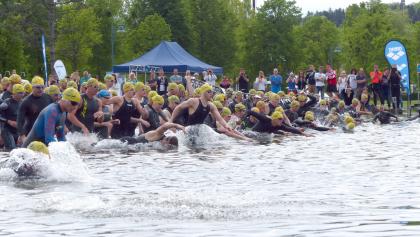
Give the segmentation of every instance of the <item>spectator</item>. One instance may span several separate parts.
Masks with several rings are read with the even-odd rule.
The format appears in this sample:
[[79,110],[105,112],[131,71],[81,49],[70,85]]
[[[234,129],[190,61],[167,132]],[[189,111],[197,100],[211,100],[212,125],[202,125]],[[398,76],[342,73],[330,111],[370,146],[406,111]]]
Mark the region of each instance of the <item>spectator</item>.
[[347,80],[348,84],[354,93],[356,92],[357,86],[356,75],[357,77],[357,70],[354,68],[352,68],[349,75],[347,76]]
[[331,65],[327,64],[326,69],[327,90],[327,93],[329,97],[333,97],[337,92],[337,82],[336,71],[332,69]]
[[363,68],[360,68],[358,73],[356,77],[357,87],[355,97],[360,100],[361,99],[361,95],[363,91],[366,87],[367,83],[366,75]]
[[305,90],[306,84],[306,80],[305,73],[303,71],[299,71],[299,74],[297,80],[297,89],[300,90]]
[[229,78],[225,75],[224,74],[222,81],[220,83],[220,87],[224,88],[225,89],[230,88],[231,84],[231,82]]
[[341,96],[345,93],[345,89],[346,89],[348,84],[347,80],[347,76],[345,71],[343,70],[340,74],[339,78],[338,79],[338,92],[340,96],[340,99],[341,97],[343,100],[343,96]]
[[258,91],[262,91],[265,92],[266,90],[267,81],[266,79],[263,71],[259,71],[259,75],[256,79],[254,83],[254,89]]
[[296,94],[297,94],[296,85],[297,80],[296,77],[292,71],[289,75],[289,76],[286,82],[287,82],[288,89],[288,93],[292,92]]
[[324,73],[324,69],[322,65],[321,67],[320,65],[319,70],[316,74],[315,72],[316,89],[316,92],[318,95],[321,94],[321,99],[324,99],[324,89],[326,77]]
[[391,85],[391,94],[393,102],[393,108],[397,113],[401,113],[400,108],[401,99],[400,101],[401,89],[401,80],[402,78],[400,73],[397,69],[397,67],[394,63],[392,66],[391,72],[389,76],[389,80]]
[[167,93],[168,81],[164,73],[163,68],[159,68],[158,72],[157,85],[157,91],[159,95],[165,95]]
[[390,70],[387,68],[385,68],[383,72],[381,83],[381,88],[382,96],[384,100],[384,105],[386,100],[389,109],[390,108],[391,108],[390,90],[389,84],[389,80]]
[[306,75],[306,82],[308,85],[308,89],[309,93],[310,93],[314,94],[315,92],[317,82],[315,78],[316,73],[313,65],[310,65]]
[[217,78],[215,74],[213,73],[212,69],[208,69],[207,71],[207,75],[204,77],[204,81],[208,83],[209,85],[214,86],[216,85],[216,82]]
[[151,90],[152,90],[156,91],[157,89],[157,82],[156,75],[154,70],[151,70],[150,73],[150,77],[148,81],[148,85],[150,86]]
[[270,77],[271,87],[271,91],[274,93],[279,93],[277,92],[281,91],[282,81],[283,80],[282,76],[278,73],[278,69],[276,68],[273,69],[273,73]]
[[169,82],[175,82],[173,83],[181,84],[183,83],[183,79],[182,76],[178,75],[178,70],[176,67],[173,71],[173,75],[171,76],[169,80],[171,81]]
[[239,75],[236,79],[237,84],[238,82],[239,87],[239,91],[242,91],[244,93],[248,93],[249,87],[248,82],[249,84],[249,79],[245,72],[246,71],[242,68],[241,67]]
[[371,73],[370,71],[371,84],[374,98],[374,105],[377,106],[377,99],[379,98],[382,106],[383,104],[384,106],[384,100],[381,92],[381,82],[383,74],[378,68],[378,65],[374,65],[374,69]]

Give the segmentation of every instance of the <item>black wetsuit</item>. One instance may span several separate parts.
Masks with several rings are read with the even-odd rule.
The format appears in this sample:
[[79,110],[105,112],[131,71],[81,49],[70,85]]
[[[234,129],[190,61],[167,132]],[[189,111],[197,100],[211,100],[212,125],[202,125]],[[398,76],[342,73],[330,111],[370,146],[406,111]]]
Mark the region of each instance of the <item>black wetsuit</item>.
[[316,106],[317,101],[316,97],[312,96],[313,95],[308,95],[308,98],[311,99],[302,106],[300,106],[299,110],[297,112],[300,117],[304,117],[305,113],[310,110],[311,110],[311,106],[312,108],[315,104]]
[[[91,99],[89,99],[87,95],[83,93],[82,98],[82,106],[77,110],[76,115],[77,118],[82,124],[86,126],[89,131],[90,132],[94,132],[94,113],[98,112],[99,106],[98,102],[95,97]],[[74,125],[72,127],[72,131],[75,131],[80,132],[82,129]]]
[[306,120],[298,119],[293,122],[300,127],[303,127],[313,129],[319,131],[329,131],[330,129],[326,127],[318,126],[312,122]]
[[216,130],[217,130],[216,120],[214,120],[212,116],[209,114],[204,121],[204,125],[205,124],[210,127]]
[[302,133],[299,129],[283,124],[279,126],[273,126],[271,123],[272,119],[264,114],[260,113],[257,113],[253,111],[248,111],[248,114],[255,117],[258,121],[254,127],[253,126],[252,131],[256,132],[267,133],[279,133],[279,129],[280,130],[297,134],[302,134]]
[[374,123],[377,119],[378,120],[382,123],[380,124],[388,124],[390,123],[390,119],[391,117],[397,119],[399,119],[395,115],[391,113],[386,111],[381,111],[383,112],[378,112],[375,116],[373,120]]
[[269,114],[267,115],[271,116],[274,112],[276,107],[273,107],[275,106],[270,103],[268,104],[269,108]]
[[145,108],[148,112],[148,121],[150,124],[150,126],[148,127],[144,127],[144,131],[145,133],[149,131],[157,129],[160,125],[160,121],[159,116],[160,118],[161,114],[154,110],[151,106],[147,105],[146,104]]
[[11,98],[12,94],[10,91],[7,90],[3,92],[1,99],[3,101],[9,98]]
[[20,102],[15,100],[12,98],[8,98],[2,102],[0,106],[1,115],[5,121],[1,122],[0,127],[1,137],[3,138],[4,144],[6,149],[9,150],[16,148],[16,144],[18,136],[17,129],[13,127],[6,123],[7,120],[14,121],[18,120],[17,119],[17,113]]
[[197,108],[194,112],[194,113],[189,115],[188,117],[187,124],[188,126],[192,125],[203,124],[206,118],[210,111],[210,106],[208,103],[206,107],[204,107],[201,101],[201,99],[199,99],[199,104]]
[[292,123],[296,120],[297,120],[299,116],[297,112],[295,112],[290,109],[289,109],[285,111],[286,116],[288,117],[290,122]]
[[132,101],[130,102],[126,101],[124,97],[124,101],[118,111],[116,111],[114,115],[114,119],[118,119],[120,120],[120,124],[115,124],[111,132],[111,137],[115,139],[128,136],[131,137],[134,135],[135,131],[135,126],[134,129],[131,123],[131,117],[136,114],[137,109],[136,108]]
[[148,143],[150,142],[146,139],[144,134],[141,135],[136,137],[132,137],[128,136],[120,138],[120,141],[125,142],[127,142],[129,144],[135,144],[140,143],[145,144],[143,143]]
[[[102,139],[107,138],[108,138],[108,128],[104,126],[100,127],[95,127],[94,131],[98,136],[98,137]],[[112,119],[112,115],[110,113],[110,107],[107,105],[103,105],[102,110],[104,114],[103,121],[104,122],[108,122]]]
[[53,102],[50,96],[46,94],[43,94],[39,97],[33,96],[32,94],[23,99],[23,100],[19,107],[17,117],[17,123],[18,135],[26,135],[31,131],[32,127],[39,115],[42,110],[46,107]]
[[177,124],[179,124],[183,126],[187,126],[188,116],[189,118],[188,109],[188,108],[181,110],[180,112],[176,118],[174,118],[173,122]]

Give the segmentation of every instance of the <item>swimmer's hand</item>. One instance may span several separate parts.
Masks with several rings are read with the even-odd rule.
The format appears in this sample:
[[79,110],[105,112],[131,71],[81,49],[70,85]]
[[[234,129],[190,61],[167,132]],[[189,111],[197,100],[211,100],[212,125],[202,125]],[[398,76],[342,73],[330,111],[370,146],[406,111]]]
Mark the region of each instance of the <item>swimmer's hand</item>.
[[102,118],[104,115],[105,114],[101,111],[99,111],[93,114],[93,115],[95,119]]
[[177,123],[176,128],[182,130],[185,134],[186,131],[184,126],[178,124]]
[[89,135],[90,132],[89,131],[86,126],[83,126],[82,129],[83,134],[85,135]]
[[109,121],[113,124],[120,124],[120,120],[119,119],[116,119]]

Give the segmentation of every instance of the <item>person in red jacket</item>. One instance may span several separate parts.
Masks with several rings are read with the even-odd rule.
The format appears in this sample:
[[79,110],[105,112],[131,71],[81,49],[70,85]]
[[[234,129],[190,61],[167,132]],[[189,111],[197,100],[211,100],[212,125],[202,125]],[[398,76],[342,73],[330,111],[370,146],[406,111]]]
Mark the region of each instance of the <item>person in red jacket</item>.
[[327,93],[329,97],[335,97],[337,93],[337,82],[336,71],[332,69],[331,65],[327,64],[326,67],[326,71],[327,89]]
[[384,99],[381,92],[381,82],[383,74],[378,68],[378,65],[374,65],[374,69],[370,74],[372,89],[374,96],[374,105],[377,106],[377,98],[379,98],[382,106],[383,104],[384,106]]

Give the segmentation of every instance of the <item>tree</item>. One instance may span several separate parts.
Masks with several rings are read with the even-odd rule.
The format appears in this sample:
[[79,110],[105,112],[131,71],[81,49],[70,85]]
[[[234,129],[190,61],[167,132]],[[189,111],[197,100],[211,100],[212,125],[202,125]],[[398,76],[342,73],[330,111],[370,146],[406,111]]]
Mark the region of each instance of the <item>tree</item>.
[[299,55],[295,55],[296,50],[292,33],[293,28],[299,21],[301,14],[300,9],[296,6],[294,1],[278,0],[267,0],[261,8],[257,12],[255,18],[251,19],[244,39],[246,56],[245,61],[245,67],[255,76],[260,69],[266,72],[273,70],[271,69],[281,64],[281,68],[287,71],[293,69],[294,65],[299,61]]
[[129,34],[129,39],[131,50],[133,54],[132,56],[137,56],[143,54],[154,47],[163,40],[170,40],[172,36],[171,30],[169,25],[165,21],[162,17],[157,14],[152,14],[154,15],[147,16],[140,24],[137,28],[130,31]]
[[65,13],[57,24],[58,35],[57,42],[57,55],[61,57],[63,60],[71,65],[71,70],[76,70],[82,68],[87,68],[89,59],[93,56],[93,47],[96,45],[101,43],[101,36],[98,30],[98,20],[92,8],[88,8],[76,9],[71,6],[65,6]]
[[191,34],[191,24],[190,13],[187,6],[185,5],[186,1],[182,0],[173,0],[169,1],[165,0],[133,0],[129,2],[131,3],[128,9],[128,13],[127,22],[129,26],[133,29],[138,27],[141,22],[148,16],[156,13],[165,19],[165,20],[170,26],[173,35],[173,39],[181,45],[185,47],[189,50],[194,50],[195,39],[192,36],[195,34]]
[[340,40],[339,35],[339,31],[335,24],[323,16],[314,16],[309,18],[301,25],[296,26],[294,30],[294,34],[297,46],[297,54],[300,55],[300,62],[297,66],[300,68],[306,67],[311,64],[318,65],[322,65],[328,62],[331,63],[334,51],[339,45]]

